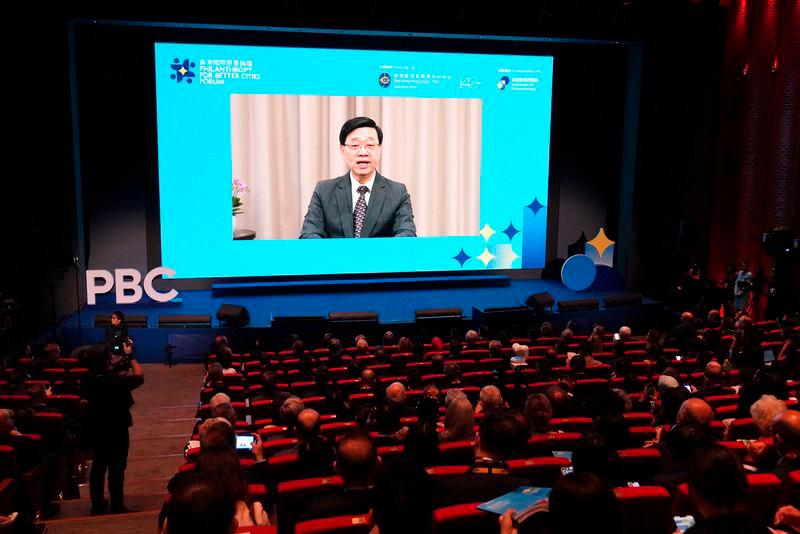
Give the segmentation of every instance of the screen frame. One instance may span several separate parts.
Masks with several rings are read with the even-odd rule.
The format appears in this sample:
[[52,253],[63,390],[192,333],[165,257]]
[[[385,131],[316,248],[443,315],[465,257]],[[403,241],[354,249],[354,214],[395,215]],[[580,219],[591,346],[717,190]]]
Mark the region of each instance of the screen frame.
[[[154,32],[149,44],[176,40],[158,32],[180,32],[179,42],[202,44],[227,44],[231,45],[329,48],[352,50],[427,51],[463,53],[552,56],[554,60],[548,176],[548,214],[545,250],[545,263],[556,258],[559,212],[559,174],[554,171],[560,161],[554,149],[559,143],[552,133],[559,107],[555,104],[558,79],[558,56],[551,51],[554,45],[567,48],[591,45],[623,49],[627,56],[641,54],[641,43],[619,40],[586,39],[421,32],[377,31],[369,30],[281,27],[118,20],[70,19],[68,23],[68,39],[70,62],[70,95],[74,117],[78,116],[78,97],[76,35],[83,26],[115,26],[137,28]],[[535,279],[540,277],[542,268],[432,271],[407,271],[355,274],[281,275],[238,277],[179,278],[170,280],[170,285],[178,289],[206,289],[216,282],[234,283],[241,281],[343,280],[355,277],[371,279],[390,277],[425,278],[447,276],[489,276],[506,275],[513,279]],[[157,121],[155,106],[148,120],[157,128],[153,133],[153,176],[144,185],[146,199],[145,206],[147,266],[148,270],[161,266],[161,252],[158,173]],[[84,222],[80,157],[80,131],[77,118],[73,122],[73,147],[75,167],[77,232],[78,249],[84,270],[87,263],[86,231]],[[635,115],[634,126],[638,121],[638,96],[632,108],[626,90],[624,115],[620,118],[623,141],[630,137],[631,112]],[[624,167],[635,168],[635,150],[626,154],[624,145],[620,150],[620,199],[625,194]],[[641,82],[641,69],[629,62],[626,74],[628,87],[633,83],[637,88]],[[618,229],[626,228],[621,212]],[[155,100],[155,81],[150,86]],[[149,51],[154,61],[154,45]]]

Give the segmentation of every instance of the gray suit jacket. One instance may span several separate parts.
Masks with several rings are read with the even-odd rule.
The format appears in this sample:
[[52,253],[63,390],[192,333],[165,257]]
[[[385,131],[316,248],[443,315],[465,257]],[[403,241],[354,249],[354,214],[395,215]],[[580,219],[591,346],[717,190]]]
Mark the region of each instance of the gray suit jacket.
[[[340,177],[321,181],[316,186],[303,222],[300,238],[330,238],[353,237],[353,210],[350,177],[348,173]],[[377,173],[375,179],[360,237],[415,237],[416,233],[410,196],[403,184],[388,179]]]

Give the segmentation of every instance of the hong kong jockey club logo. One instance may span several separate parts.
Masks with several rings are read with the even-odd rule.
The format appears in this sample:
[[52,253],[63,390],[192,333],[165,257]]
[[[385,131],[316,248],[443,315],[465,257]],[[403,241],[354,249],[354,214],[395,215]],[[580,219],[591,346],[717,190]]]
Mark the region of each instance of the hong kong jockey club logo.
[[390,85],[391,81],[391,77],[389,73],[385,72],[384,72],[379,75],[378,81],[380,86],[384,88],[388,87]]
[[186,83],[191,84],[195,74],[190,68],[195,68],[195,63],[190,61],[189,59],[185,59],[181,62],[178,58],[174,58],[173,63],[171,67],[175,72],[169,76],[171,79],[176,80],[177,84],[186,79]]

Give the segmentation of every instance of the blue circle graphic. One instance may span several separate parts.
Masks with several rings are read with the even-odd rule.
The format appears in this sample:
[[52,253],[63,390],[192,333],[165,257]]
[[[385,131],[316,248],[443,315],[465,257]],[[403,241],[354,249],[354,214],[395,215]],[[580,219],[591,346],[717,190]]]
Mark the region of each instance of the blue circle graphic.
[[597,269],[593,260],[585,255],[575,255],[568,258],[562,267],[561,274],[562,282],[570,289],[574,291],[582,291],[590,287],[596,276]]

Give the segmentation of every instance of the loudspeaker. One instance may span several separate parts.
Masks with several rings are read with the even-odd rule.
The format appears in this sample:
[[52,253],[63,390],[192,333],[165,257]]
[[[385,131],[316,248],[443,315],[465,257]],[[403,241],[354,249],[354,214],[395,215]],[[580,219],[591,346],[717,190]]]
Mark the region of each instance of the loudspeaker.
[[605,308],[613,308],[634,305],[638,305],[642,303],[642,296],[638,294],[628,294],[626,295],[604,297],[604,302]]
[[328,318],[330,321],[334,322],[338,321],[343,322],[378,322],[378,314],[374,312],[330,312]]
[[248,310],[243,306],[231,304],[222,304],[216,314],[217,319],[226,326],[235,327],[243,327],[250,323],[250,316]]
[[526,299],[525,304],[528,307],[540,311],[546,308],[552,308],[555,302],[552,296],[547,292],[543,292],[541,293],[537,293],[532,295]]
[[173,316],[160,316],[158,322],[160,327],[211,327],[211,315],[175,315]]
[[567,311],[573,311],[594,310],[599,309],[599,303],[597,298],[586,298],[588,299],[563,300],[558,302],[558,312]]
[[439,318],[462,319],[462,308],[439,308],[437,309],[429,309],[415,310],[415,319],[426,318]]
[[[146,328],[148,325],[148,319],[146,315],[131,315],[125,314],[125,324],[130,328]],[[111,315],[96,315],[94,323],[95,328],[107,326],[111,324]]]

